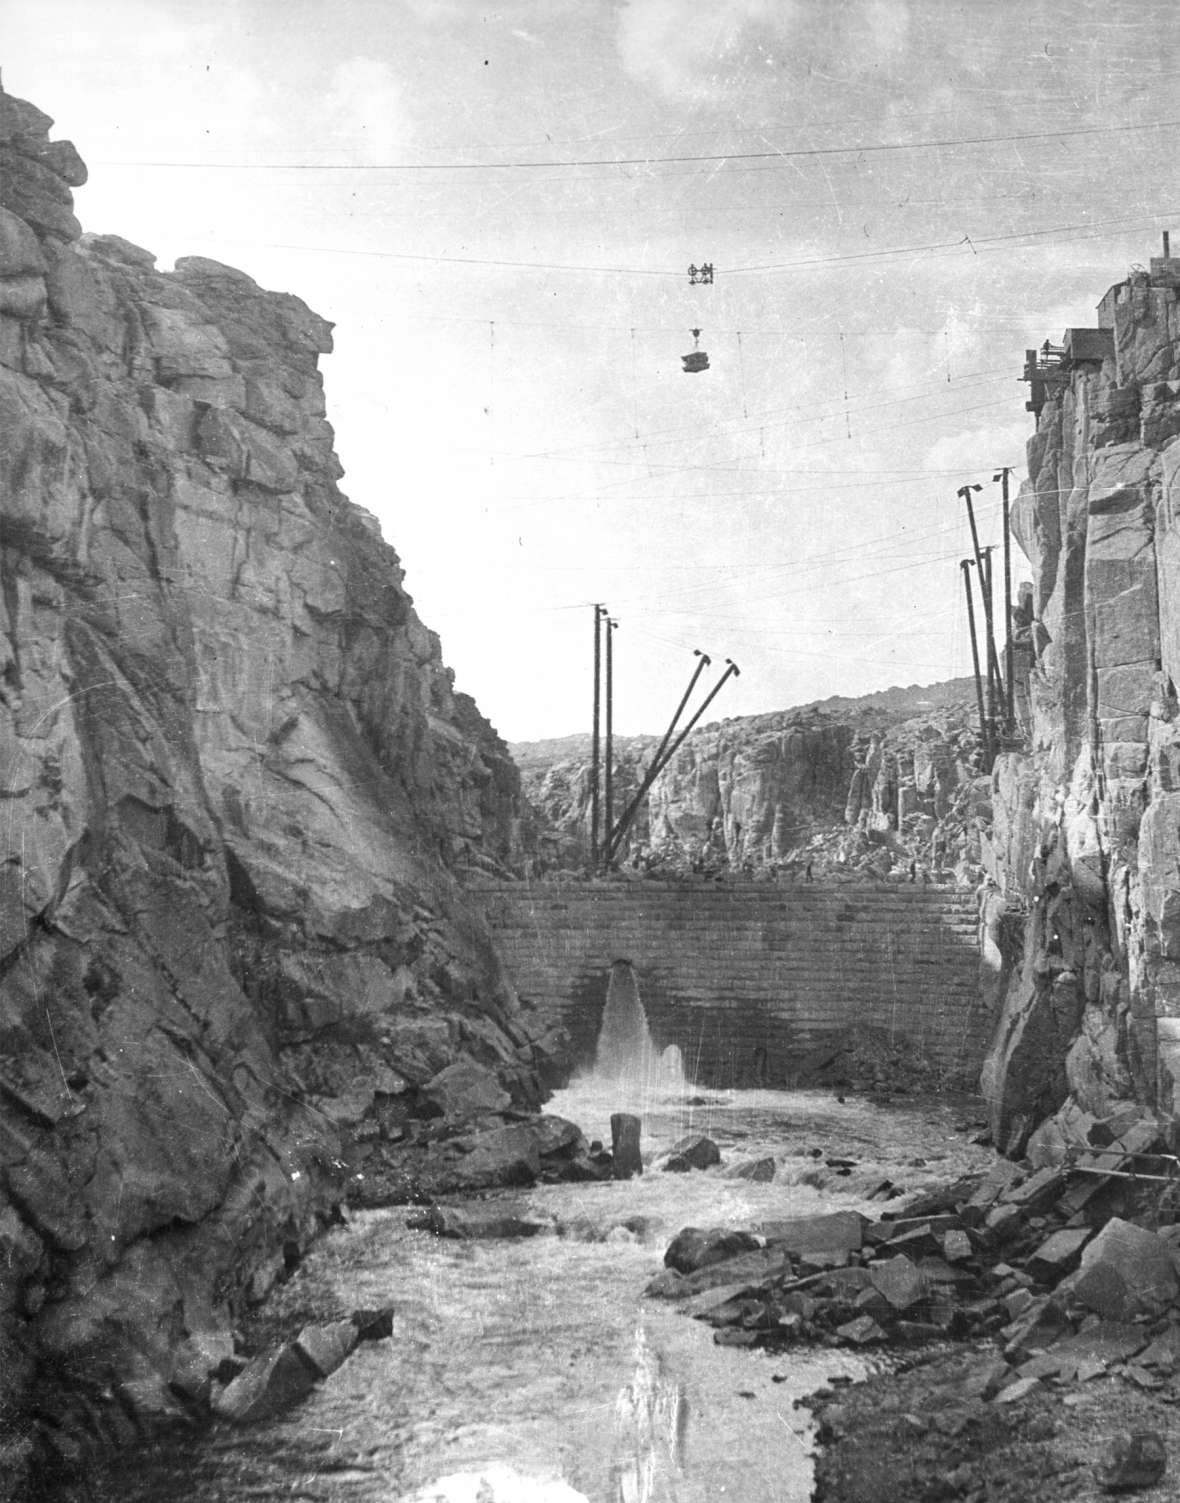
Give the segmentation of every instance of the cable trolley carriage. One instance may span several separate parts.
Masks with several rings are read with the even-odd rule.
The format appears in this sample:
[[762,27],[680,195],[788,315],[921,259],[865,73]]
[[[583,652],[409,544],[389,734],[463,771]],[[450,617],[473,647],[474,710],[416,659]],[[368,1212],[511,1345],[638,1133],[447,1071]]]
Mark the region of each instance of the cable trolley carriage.
[[688,373],[698,373],[709,369],[709,359],[707,353],[699,349],[699,338],[701,330],[698,328],[691,330],[694,340],[694,350],[682,356],[683,372]]

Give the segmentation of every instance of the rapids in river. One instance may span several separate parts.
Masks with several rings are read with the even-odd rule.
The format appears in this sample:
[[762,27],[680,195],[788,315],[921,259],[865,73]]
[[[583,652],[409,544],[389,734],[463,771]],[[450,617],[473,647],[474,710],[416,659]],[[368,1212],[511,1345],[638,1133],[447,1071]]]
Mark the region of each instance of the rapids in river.
[[[365,1344],[299,1407],[252,1428],[217,1427],[188,1442],[155,1445],[94,1479],[102,1503],[204,1503],[290,1499],[356,1503],[718,1503],[803,1503],[811,1494],[809,1417],[793,1403],[834,1375],[861,1375],[866,1359],[838,1350],[801,1348],[773,1354],[714,1345],[712,1329],[643,1294],[675,1232],[686,1225],[746,1228],[762,1220],[856,1208],[876,1217],[883,1206],[866,1198],[884,1177],[908,1191],[940,1184],[990,1161],[953,1129],[963,1112],[950,1105],[883,1108],[821,1092],[700,1091],[684,1080],[678,1060],[653,1049],[631,975],[615,967],[596,1069],[554,1097],[547,1108],[609,1144],[612,1112],[641,1114],[645,1162],[688,1133],[705,1132],[721,1147],[723,1164],[705,1172],[663,1173],[656,1167],[629,1181],[496,1192],[485,1199],[551,1222],[552,1232],[517,1241],[446,1241],[406,1226],[419,1212],[409,1207],[359,1213],[321,1241],[266,1307],[265,1329],[286,1334],[358,1307],[394,1306],[393,1340]],[[732,1176],[737,1165],[767,1155],[776,1158],[775,1179],[765,1184]],[[827,1158],[857,1161],[841,1171],[824,1166]]]

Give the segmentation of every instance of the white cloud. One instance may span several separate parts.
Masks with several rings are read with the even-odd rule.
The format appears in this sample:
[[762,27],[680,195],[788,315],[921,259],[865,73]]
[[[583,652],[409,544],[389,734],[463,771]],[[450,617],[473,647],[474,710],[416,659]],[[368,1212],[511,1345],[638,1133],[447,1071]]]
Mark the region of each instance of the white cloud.
[[[936,472],[962,468],[965,482],[968,478],[978,480],[980,467],[1000,466],[1006,463],[1016,469],[1016,484],[1024,473],[1024,445],[1031,435],[1032,418],[1021,413],[1004,422],[983,426],[978,426],[957,434],[949,434],[939,438],[928,448],[922,461],[923,467]],[[959,482],[949,477],[952,491]],[[1016,487],[1014,483],[1012,490],[1014,496]]]
[[338,65],[333,71],[328,93],[323,103],[318,134],[323,147],[345,152],[353,161],[370,162],[388,158],[404,148],[408,133],[402,94],[391,65],[376,59],[356,57]]
[[721,0],[706,6],[695,0],[626,0],[619,17],[617,41],[623,68],[633,76],[668,96],[703,100],[723,91],[725,82],[759,64],[774,63],[778,49],[787,43],[799,13],[791,0]]
[[908,0],[868,0],[862,9],[864,25],[874,48],[884,55],[894,55],[905,51],[909,43],[910,15]]

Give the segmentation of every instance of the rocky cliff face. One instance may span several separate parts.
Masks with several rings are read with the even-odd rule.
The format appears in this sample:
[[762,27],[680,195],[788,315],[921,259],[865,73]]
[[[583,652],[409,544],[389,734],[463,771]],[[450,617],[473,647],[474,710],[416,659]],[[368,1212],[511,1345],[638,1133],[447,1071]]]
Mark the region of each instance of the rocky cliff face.
[[1028,448],[1029,480],[1021,491],[1013,522],[1035,572],[1030,750],[1000,758],[995,771],[996,842],[993,872],[998,889],[989,903],[1002,1004],[997,1037],[985,1077],[997,1141],[1010,1152],[1020,1150],[1041,1122],[1033,1150],[1085,1133],[1093,1122],[1145,1104],[1175,1114],[1180,1066],[1180,741],[1175,684],[1180,675],[1180,347],[1180,262],[1159,260],[1110,291],[1099,308],[1099,330],[1070,331],[1062,352],[1042,360],[1039,422]]
[[34,1446],[26,1395],[42,1406],[40,1434],[68,1454],[83,1430],[124,1439],[149,1415],[175,1409],[167,1383],[184,1342],[231,1326],[243,1303],[260,1297],[339,1202],[343,1180],[403,1129],[440,1070],[463,1057],[486,1065],[519,1108],[538,1102],[534,1041],[482,927],[465,908],[454,870],[510,860],[519,784],[502,742],[453,686],[435,638],[418,620],[374,520],[342,496],[316,358],[331,349],[330,326],[290,295],[265,292],[244,274],[198,259],[161,274],[149,254],[114,237],[81,237],[70,194],[86,171],[72,145],[47,140],[51,121],[31,105],[0,93],[0,1188],[0,1475],[11,1478]]
[[[834,700],[768,715],[727,720],[695,730],[653,786],[623,847],[622,859],[675,868],[697,863],[750,870],[782,868],[883,875],[899,863],[971,871],[979,861],[979,832],[988,812],[985,790],[979,786],[978,746],[968,680],[889,692],[856,700]],[[589,830],[590,769],[588,737],[513,747],[528,798],[550,840],[549,860],[575,868],[584,862]],[[629,738],[616,744],[614,776],[616,813],[630,802],[658,746],[658,738]]]

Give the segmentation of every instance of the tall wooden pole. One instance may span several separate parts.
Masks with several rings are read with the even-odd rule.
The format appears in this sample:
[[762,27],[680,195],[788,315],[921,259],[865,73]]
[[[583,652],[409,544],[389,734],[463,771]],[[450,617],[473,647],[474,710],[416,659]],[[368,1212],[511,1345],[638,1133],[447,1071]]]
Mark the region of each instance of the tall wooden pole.
[[[653,762],[634,800],[620,820],[607,851],[608,860],[612,858],[619,847],[633,818],[655,779],[671,761],[680,747],[729,678],[740,676],[740,668],[730,659],[726,659],[727,666],[721,677],[675,740],[663,753],[662,760],[658,757]],[[698,674],[702,665],[698,665]]]
[[972,499],[972,494],[981,490],[980,484],[966,484],[958,488],[957,494],[965,501],[969,523],[983,606],[984,620],[986,664],[988,679],[988,697],[989,711],[994,723],[995,717],[995,681],[999,676],[999,668],[994,645],[993,612],[991,593],[988,584],[990,573],[986,566],[979,539]]
[[962,571],[969,627],[981,738],[983,743],[985,758],[990,766],[990,740],[984,702],[975,620],[973,594],[969,570],[975,561],[971,559],[962,559],[960,565]]
[[615,828],[607,832],[607,857],[612,860],[619,847],[622,838],[638,810],[643,798],[663,763],[664,754],[672,738],[684,709],[701,674],[711,662],[709,656],[698,649],[692,649],[698,661],[685,691],[637,793],[622,814]]
[[592,870],[597,870],[599,850],[599,789],[601,672],[601,620],[603,613],[603,606],[597,603],[593,606],[594,624],[593,651],[593,692],[591,778],[591,817],[590,860]]
[[609,837],[613,824],[613,636],[618,623],[608,617],[605,621],[606,630],[605,643],[605,757],[604,780],[604,816],[603,820],[604,848],[609,848]]
[[990,607],[994,599],[992,556],[995,545],[989,545],[981,549],[983,572],[981,586],[985,602],[985,617],[988,623],[987,663],[988,694],[987,699],[989,718],[991,723],[993,744],[997,742],[997,731],[999,723],[998,704],[1000,698],[1004,693],[1004,686],[992,631],[992,611]]
[[1013,641],[1009,483],[1010,467],[1003,467],[995,478],[1001,482],[1005,617],[1005,656],[1006,718],[1008,735],[1013,735],[1015,731],[1014,688],[1014,650]]

